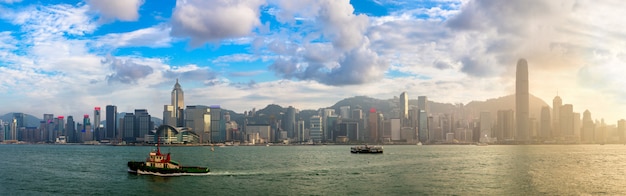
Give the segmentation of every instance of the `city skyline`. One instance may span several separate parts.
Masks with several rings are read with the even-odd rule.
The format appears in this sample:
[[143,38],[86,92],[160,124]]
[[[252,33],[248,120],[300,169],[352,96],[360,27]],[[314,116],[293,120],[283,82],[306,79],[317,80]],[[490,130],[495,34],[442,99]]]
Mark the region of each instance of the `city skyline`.
[[[594,119],[603,119],[612,124],[626,116],[626,91],[620,90],[625,84],[620,75],[626,71],[622,57],[625,31],[620,29],[622,8],[611,3],[522,1],[493,2],[489,1],[403,1],[306,1],[296,6],[287,1],[259,0],[229,4],[222,2],[184,1],[161,3],[137,1],[68,1],[38,2],[0,1],[0,87],[5,92],[0,97],[0,113],[21,112],[38,116],[43,112],[77,117],[93,113],[93,106],[117,105],[117,111],[128,112],[143,108],[157,115],[170,100],[171,86],[178,77],[185,88],[185,105],[218,105],[239,113],[270,104],[290,105],[300,109],[315,109],[327,107],[344,98],[362,95],[385,100],[407,91],[410,97],[423,96],[442,103],[464,103],[515,94],[515,63],[520,57],[528,60],[530,93],[548,102],[558,94],[565,103],[574,105],[574,112],[592,111]],[[207,20],[182,17],[192,8],[208,8],[196,16]],[[230,21],[221,15],[232,16]],[[214,28],[224,29],[217,33]]]

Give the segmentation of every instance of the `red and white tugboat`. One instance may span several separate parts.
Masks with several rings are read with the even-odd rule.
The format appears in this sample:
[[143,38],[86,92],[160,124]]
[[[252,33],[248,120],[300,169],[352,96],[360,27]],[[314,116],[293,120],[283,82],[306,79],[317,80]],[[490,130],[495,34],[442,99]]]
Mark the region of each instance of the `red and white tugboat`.
[[157,143],[157,149],[150,152],[148,157],[145,162],[141,161],[128,161],[128,172],[138,174],[146,174],[162,176],[169,176],[192,175],[205,175],[209,173],[210,169],[206,167],[184,166],[170,158],[170,153],[165,154],[161,154],[158,142]]

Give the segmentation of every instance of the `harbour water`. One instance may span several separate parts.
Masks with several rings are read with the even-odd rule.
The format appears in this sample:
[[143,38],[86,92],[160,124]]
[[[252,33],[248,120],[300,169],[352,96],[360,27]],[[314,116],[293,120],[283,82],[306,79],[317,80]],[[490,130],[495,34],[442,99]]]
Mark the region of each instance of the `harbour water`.
[[130,160],[143,161],[153,147],[147,146],[28,145],[0,145],[0,195],[315,195],[583,195],[587,194],[626,195],[626,145],[505,145],[475,146],[464,145],[384,146],[384,154],[351,154],[348,146],[239,146],[215,147],[213,152],[209,147],[163,147],[162,152],[172,152],[172,158],[187,166],[210,166],[212,173],[206,176],[163,177],[128,174],[126,164]]

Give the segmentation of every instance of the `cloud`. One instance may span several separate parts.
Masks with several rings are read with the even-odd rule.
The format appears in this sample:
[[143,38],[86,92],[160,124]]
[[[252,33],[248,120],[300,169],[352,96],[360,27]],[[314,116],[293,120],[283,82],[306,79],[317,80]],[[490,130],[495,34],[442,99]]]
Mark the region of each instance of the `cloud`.
[[107,22],[116,19],[122,21],[136,21],[139,17],[138,11],[140,7],[144,2],[144,0],[87,0],[87,4],[90,6],[91,10],[98,11],[101,15],[100,20]]
[[23,0],[0,0],[0,3],[8,3],[9,4],[21,2]]
[[244,0],[217,0],[213,1],[195,0],[177,0],[171,19],[172,27],[172,35],[178,37],[187,37],[191,38],[191,44],[195,46],[201,45],[207,42],[217,42],[223,39],[235,38],[249,35],[256,27],[261,25],[259,7],[265,2],[261,0],[242,1]]
[[[282,0],[277,2],[280,9],[271,12],[276,16],[278,21],[289,25],[293,25],[297,28],[305,28],[312,31],[298,36],[291,36],[284,41],[284,37],[276,39],[268,44],[268,49],[280,55],[269,68],[279,76],[287,79],[314,80],[329,85],[349,85],[367,83],[381,79],[389,65],[386,60],[378,56],[377,52],[370,48],[369,39],[365,34],[369,25],[369,20],[367,16],[362,14],[355,15],[353,7],[348,0],[334,1],[325,0],[317,1],[305,1],[297,2]],[[303,18],[300,24],[293,22],[292,18]]]
[[113,33],[107,34],[99,38],[94,43],[96,47],[106,46],[115,48],[126,47],[150,47],[154,48],[165,47],[169,47],[173,41],[169,34],[172,28],[164,24],[160,24],[152,27],[146,28],[124,33]]
[[169,70],[165,70],[164,77],[169,78],[180,78],[189,81],[195,81],[193,80],[204,81],[213,80],[217,78],[219,74],[213,71],[207,67],[200,67],[196,65],[191,64],[185,66],[174,68]]
[[113,72],[105,78],[109,84],[113,83],[118,82],[126,84],[136,84],[138,80],[146,77],[154,72],[153,68],[147,65],[143,65],[135,63],[129,59],[128,60],[118,59],[112,56],[108,56],[102,63],[104,64],[108,64]]

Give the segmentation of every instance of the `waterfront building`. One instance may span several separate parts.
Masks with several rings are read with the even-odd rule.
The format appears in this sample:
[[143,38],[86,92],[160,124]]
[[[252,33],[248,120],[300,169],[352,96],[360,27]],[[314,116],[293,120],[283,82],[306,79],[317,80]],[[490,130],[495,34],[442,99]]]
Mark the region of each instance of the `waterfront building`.
[[99,134],[99,133],[103,131],[103,130],[98,129],[101,127],[101,108],[97,106],[94,108],[93,124],[91,124],[90,129],[88,129],[90,135],[86,141],[89,141],[96,140],[96,138]]
[[67,117],[67,123],[65,124],[66,138],[66,142],[69,143],[77,143],[78,141],[78,137],[76,133],[75,121],[73,119],[73,115],[72,117],[71,115]]
[[480,121],[479,126],[480,128],[478,141],[481,142],[490,142],[490,138],[492,138],[493,137],[492,132],[492,122],[491,113],[489,112],[480,112],[479,121]]
[[418,96],[418,123],[417,127],[418,133],[418,140],[423,143],[426,143],[431,140],[430,135],[430,127],[428,121],[429,123],[429,113],[430,115],[428,100],[426,96]]
[[310,132],[309,131],[310,139],[315,143],[319,143],[323,141],[323,133],[322,126],[323,124],[322,117],[318,115],[317,115],[310,117],[310,124],[309,128]]
[[496,132],[496,136],[498,141],[509,141],[514,140],[516,135],[514,131],[515,131],[514,119],[514,111],[512,110],[499,110],[497,113]]
[[407,92],[403,92],[400,96],[400,105],[399,103],[400,108],[400,112],[399,117],[401,122],[400,122],[402,126],[409,126],[409,100]]
[[44,133],[46,142],[48,142],[50,143],[55,141],[54,130],[54,115],[52,114],[44,114],[43,119],[45,122],[46,123],[42,131]]
[[378,130],[378,115],[375,108],[371,108],[368,116],[367,127],[369,131],[369,138],[368,138],[370,142],[378,142],[378,135],[379,137]]
[[[332,141],[332,125],[331,121],[334,119],[336,119],[337,115],[335,114],[335,110],[331,108],[324,108],[326,109],[321,109],[322,125],[322,129],[323,133],[322,140],[325,141]],[[329,120],[329,117],[333,117],[335,118],[330,118]]]
[[576,137],[574,129],[574,118],[573,105],[569,104],[564,104],[560,109],[560,117],[559,121],[560,123],[561,135],[565,140],[570,141],[575,140],[574,138]]
[[[93,131],[89,116],[88,114],[85,114],[83,120],[81,131],[82,136],[82,140],[83,142],[92,141],[94,136],[93,135],[94,131]],[[94,119],[96,119],[95,116]]]
[[200,105],[194,105],[190,106],[187,106],[185,112],[185,126],[191,128],[191,130],[199,136],[199,140],[203,143],[209,143],[211,138],[210,139],[211,131],[211,110],[209,107]]
[[171,93],[171,104],[173,107],[173,115],[176,120],[176,126],[173,127],[180,127],[184,126],[184,115],[183,110],[184,112],[184,94],[181,86],[176,78],[176,82],[173,89]]
[[516,108],[515,112],[516,122],[516,140],[521,141],[526,141],[530,139],[529,126],[529,91],[528,68],[527,62],[524,58],[517,61],[516,76],[516,94],[515,98],[516,102]]
[[626,120],[624,119],[620,119],[622,120],[618,120],[617,125],[617,132],[620,144],[621,143],[626,143]]
[[552,132],[552,137],[555,138],[561,138],[561,134],[560,121],[560,109],[562,106],[562,99],[557,95],[553,100],[553,109],[552,114],[553,112],[552,119],[553,123]]
[[283,129],[287,134],[287,138],[291,139],[295,138],[297,128],[296,119],[296,113],[297,113],[295,108],[291,106],[290,105],[287,109],[285,116],[284,114],[283,124],[282,122]]
[[297,141],[300,142],[304,142],[308,140],[309,140],[309,134],[305,134],[307,133],[305,132],[309,130],[305,127],[305,121],[301,119],[300,118],[297,122],[297,135],[296,133]]
[[147,135],[151,133],[150,131],[155,129],[151,119],[151,114],[150,116],[146,109],[135,109],[134,120],[134,136],[138,142],[144,142],[144,138],[146,138],[146,134]]
[[223,116],[221,107],[217,105],[213,105],[209,107],[210,111],[210,115],[211,121],[210,126],[211,142],[224,142],[225,140],[225,133],[226,135],[225,127],[225,123],[222,118],[222,116]]
[[537,135],[543,140],[550,140],[552,139],[551,126],[552,126],[551,119],[550,107],[548,106],[543,106],[541,110],[539,134]]
[[117,129],[117,123],[118,119],[117,114],[117,107],[114,105],[107,105],[106,108],[106,128],[105,126],[106,131],[105,131],[101,140],[114,140],[118,138]]
[[132,113],[126,113],[123,118],[123,119],[120,124],[121,124],[122,139],[126,142],[136,142],[135,125],[135,115]]

